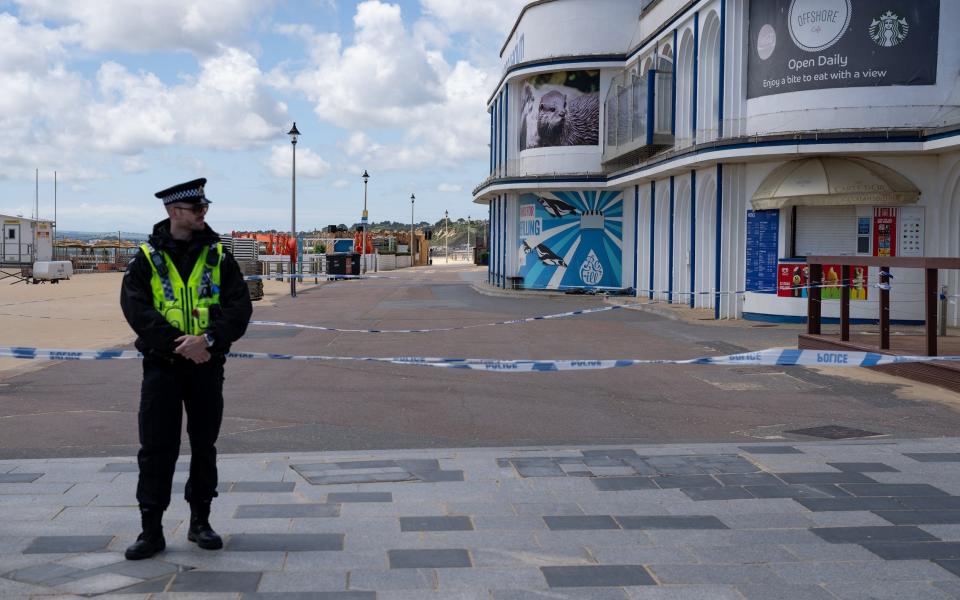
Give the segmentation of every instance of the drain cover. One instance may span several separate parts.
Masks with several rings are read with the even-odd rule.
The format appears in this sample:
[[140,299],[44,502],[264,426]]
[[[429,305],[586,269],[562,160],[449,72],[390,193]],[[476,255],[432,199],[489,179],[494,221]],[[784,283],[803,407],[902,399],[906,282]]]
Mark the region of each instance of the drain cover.
[[871,437],[883,435],[882,433],[872,432],[860,429],[845,427],[837,425],[822,426],[795,430],[784,431],[784,433],[794,434],[838,440],[843,439]]

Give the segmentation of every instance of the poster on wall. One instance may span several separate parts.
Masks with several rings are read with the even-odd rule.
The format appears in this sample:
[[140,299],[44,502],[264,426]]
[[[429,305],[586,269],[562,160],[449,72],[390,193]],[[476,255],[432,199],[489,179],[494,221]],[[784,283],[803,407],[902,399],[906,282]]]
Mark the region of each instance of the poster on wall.
[[[806,298],[809,294],[809,265],[804,263],[788,262],[780,262],[777,271],[777,296],[784,297]],[[833,264],[824,264],[822,268],[823,286],[821,290],[821,300],[839,300],[841,296],[841,287],[847,283],[843,281],[841,265]],[[851,265],[850,300],[868,300],[868,267],[863,265]]]
[[599,71],[565,71],[535,75],[522,82],[519,106],[518,135],[519,150],[547,147],[595,145],[599,144]]
[[518,275],[524,279],[524,287],[534,289],[621,288],[623,223],[623,208],[622,191],[554,191],[521,195],[519,205],[519,222]]
[[772,294],[777,292],[778,245],[779,239],[779,223],[780,213],[778,209],[771,210],[747,210],[746,275],[746,290],[756,292]]
[[897,256],[897,208],[875,208],[873,221],[874,227],[874,256],[888,257],[893,256]]
[[936,83],[940,0],[767,0],[750,2],[749,21],[748,98],[806,90],[833,88],[904,85],[931,85]]

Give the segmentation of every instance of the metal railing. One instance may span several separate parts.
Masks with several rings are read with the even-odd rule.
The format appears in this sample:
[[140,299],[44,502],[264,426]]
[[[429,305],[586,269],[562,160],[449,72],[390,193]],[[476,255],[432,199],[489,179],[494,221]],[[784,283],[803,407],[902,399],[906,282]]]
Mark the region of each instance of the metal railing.
[[613,79],[605,101],[605,136],[602,161],[609,162],[628,155],[650,153],[658,148],[673,145],[672,124],[673,113],[672,94],[673,70],[667,65],[656,69],[650,69],[644,74],[622,73]]

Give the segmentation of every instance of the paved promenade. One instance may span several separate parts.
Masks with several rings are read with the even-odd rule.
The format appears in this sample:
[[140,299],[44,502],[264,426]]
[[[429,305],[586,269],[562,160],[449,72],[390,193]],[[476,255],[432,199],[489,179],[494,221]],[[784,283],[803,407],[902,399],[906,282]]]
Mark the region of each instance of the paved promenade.
[[[221,457],[220,498],[215,501],[212,523],[226,537],[224,551],[204,551],[186,541],[186,503],[178,497],[164,519],[169,549],[152,560],[128,563],[121,554],[139,530],[134,499],[136,467],[131,457],[0,461],[0,598],[62,597],[160,598],[481,599],[491,600],[576,599],[740,600],[931,599],[960,597],[960,460],[957,439],[871,440],[848,442],[686,444],[373,451],[229,455]],[[182,464],[175,477],[180,492],[186,473]]]

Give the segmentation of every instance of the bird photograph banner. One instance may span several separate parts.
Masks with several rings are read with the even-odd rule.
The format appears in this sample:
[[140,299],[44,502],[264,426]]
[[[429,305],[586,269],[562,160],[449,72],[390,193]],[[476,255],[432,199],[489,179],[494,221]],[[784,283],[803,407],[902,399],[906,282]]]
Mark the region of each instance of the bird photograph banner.
[[519,150],[547,147],[599,145],[599,89],[600,85],[599,70],[587,71],[563,71],[536,75],[523,81],[519,105]]
[[620,191],[555,191],[521,195],[519,205],[519,222],[518,275],[522,277],[524,287],[533,289],[590,288],[620,288],[622,275],[623,197]]
[[750,2],[749,21],[748,98],[805,90],[850,87],[867,87],[901,85],[931,85],[936,83],[940,0],[769,0]]

